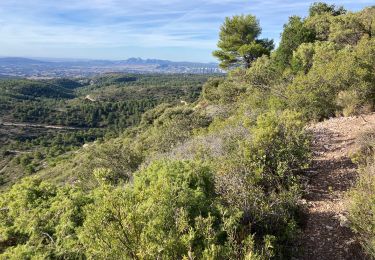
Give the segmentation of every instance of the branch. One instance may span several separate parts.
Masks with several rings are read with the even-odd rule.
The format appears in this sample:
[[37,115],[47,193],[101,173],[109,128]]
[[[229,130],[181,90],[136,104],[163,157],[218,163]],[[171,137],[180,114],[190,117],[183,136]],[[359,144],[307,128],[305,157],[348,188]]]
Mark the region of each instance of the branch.
[[41,233],[49,238],[53,245],[54,243],[55,245],[55,242],[53,238],[47,233],[45,232],[41,232]]

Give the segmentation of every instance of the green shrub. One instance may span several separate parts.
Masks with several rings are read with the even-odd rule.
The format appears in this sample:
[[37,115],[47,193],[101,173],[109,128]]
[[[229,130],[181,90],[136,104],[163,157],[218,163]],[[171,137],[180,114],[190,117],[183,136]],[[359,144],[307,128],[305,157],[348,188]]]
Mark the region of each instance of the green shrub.
[[5,259],[26,259],[35,258],[52,259],[73,259],[82,258],[84,253],[78,241],[76,234],[76,228],[82,224],[83,220],[82,207],[90,202],[90,199],[79,190],[75,188],[59,188],[35,178],[28,178],[15,185],[7,192],[3,193],[0,197],[0,253],[0,258]]
[[[236,102],[240,95],[246,91],[246,87],[236,81],[230,80],[226,80],[219,78],[213,78],[208,81],[204,86],[202,91],[202,95],[203,99],[211,103],[216,104],[214,103],[228,104]],[[236,72],[240,72],[242,70],[237,68]]]
[[375,257],[375,206],[375,163],[371,163],[363,169],[360,173],[361,175],[354,188],[349,192],[348,196],[350,200],[349,203],[349,218],[351,222],[351,226],[353,230],[357,233],[363,246],[365,250],[371,257]]
[[88,257],[104,259],[138,258],[145,259],[186,259],[190,258],[205,259],[231,259],[250,255],[249,259],[256,259],[257,254],[253,250],[252,236],[249,235],[240,247],[233,247],[238,243],[235,230],[240,227],[238,220],[241,215],[238,211],[233,211],[220,207],[215,191],[213,174],[209,167],[196,162],[182,161],[158,161],[135,175],[134,185],[115,188],[104,186],[96,194],[97,201],[86,209],[87,218],[80,233],[80,239],[83,243]]
[[308,138],[303,129],[304,123],[300,118],[299,114],[289,111],[279,112],[269,112],[259,116],[255,126],[250,127],[250,136],[246,139],[238,142],[239,148],[235,149],[231,154],[214,162],[217,166],[216,185],[217,191],[228,206],[240,209],[244,215],[241,223],[246,226],[262,240],[267,236],[273,236],[275,255],[279,257],[285,257],[289,254],[287,245],[291,245],[297,231],[297,220],[298,210],[297,201],[300,197],[296,174],[307,166],[309,155],[309,143]]
[[274,85],[275,81],[279,76],[276,68],[271,59],[266,56],[262,56],[262,57],[257,59],[246,72],[246,83],[250,84],[251,87],[256,88],[262,91],[270,91],[272,86]]
[[361,158],[358,162],[364,165],[370,162],[374,159],[375,159],[374,154],[375,156],[375,129],[373,128],[362,134],[358,139],[359,147],[360,147],[358,152],[357,153],[357,157]]
[[339,107],[342,112],[343,116],[351,116],[356,114],[360,112],[358,108],[361,103],[360,97],[359,96],[357,92],[353,90],[354,91],[343,91],[339,92],[336,101],[337,106]]
[[177,145],[187,140],[192,134],[194,130],[208,126],[212,120],[212,119],[196,110],[186,106],[177,106],[177,107],[166,109],[154,122],[153,126],[141,133],[135,145],[137,149],[147,155],[167,152]]
[[365,250],[371,257],[375,257],[375,177],[375,129],[373,129],[360,136],[359,141],[360,148],[355,159],[360,166],[359,177],[355,186],[350,191],[348,194],[348,199],[349,203],[348,207],[349,211],[349,217],[352,229],[356,232]]
[[293,69],[295,73],[302,71],[306,74],[308,73],[308,72],[311,68],[313,64],[313,57],[315,53],[315,44],[313,43],[304,43],[299,46],[293,54],[293,56],[291,64]]
[[365,34],[369,33],[364,25],[364,21],[359,14],[348,13],[348,14],[342,16],[338,16],[334,18],[330,28],[330,33],[329,40],[338,44],[345,45],[356,45]]
[[[303,45],[295,52],[294,61],[294,65],[297,71],[301,70],[305,73],[298,73],[294,79],[292,84],[286,90],[287,101],[290,108],[298,109],[309,119],[321,119],[334,116],[337,111],[340,113],[344,110],[344,114],[353,114],[360,113],[366,110],[371,110],[374,104],[374,85],[371,83],[374,79],[374,40],[363,39],[355,48],[348,46],[341,49],[335,44],[328,42]],[[313,62],[311,65],[311,54]]]
[[147,111],[143,114],[142,115],[140,126],[152,125],[155,119],[156,119],[162,115],[166,109],[172,107],[172,105],[170,104],[161,104],[156,107]]
[[211,78],[205,83],[203,87],[201,96],[206,100],[210,102],[217,102],[220,98],[218,91],[218,88],[220,84],[224,81],[223,79],[215,78]]

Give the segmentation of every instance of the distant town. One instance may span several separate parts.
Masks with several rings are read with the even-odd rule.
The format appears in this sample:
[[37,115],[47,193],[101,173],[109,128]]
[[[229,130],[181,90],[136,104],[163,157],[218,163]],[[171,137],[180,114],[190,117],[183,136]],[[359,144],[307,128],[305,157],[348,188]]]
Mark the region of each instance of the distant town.
[[132,58],[125,60],[116,61],[106,60],[80,60],[36,59],[8,57],[0,58],[0,77],[6,78],[10,77],[21,78],[42,79],[68,77],[72,77],[76,78],[92,76],[100,74],[125,72],[128,73],[163,73],[209,74],[225,73],[216,63],[175,62],[166,60],[150,59]]

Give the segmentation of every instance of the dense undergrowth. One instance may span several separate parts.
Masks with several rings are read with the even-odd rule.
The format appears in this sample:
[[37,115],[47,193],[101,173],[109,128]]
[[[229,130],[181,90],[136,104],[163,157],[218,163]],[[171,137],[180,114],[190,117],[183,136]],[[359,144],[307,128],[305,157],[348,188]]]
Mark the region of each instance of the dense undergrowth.
[[[293,243],[299,228],[299,202],[300,197],[299,174],[309,165],[309,137],[304,130],[307,122],[342,114],[349,115],[373,110],[374,105],[375,83],[375,50],[374,29],[371,25],[375,18],[375,8],[369,8],[357,13],[350,13],[341,8],[319,3],[311,7],[307,18],[291,17],[282,34],[280,46],[268,56],[264,55],[254,60],[248,68],[239,67],[231,70],[226,78],[211,79],[204,85],[200,99],[192,104],[160,105],[144,114],[139,126],[127,130],[118,138],[90,144],[71,158],[44,170],[32,178],[26,178],[0,196],[0,249],[3,257],[17,259],[28,258],[75,259],[80,258],[109,259],[290,259],[296,252]],[[359,222],[356,229],[364,234],[366,245],[373,245],[373,230],[369,234]],[[361,196],[357,196],[358,206],[352,211],[362,215]],[[363,200],[369,208],[374,206]]]

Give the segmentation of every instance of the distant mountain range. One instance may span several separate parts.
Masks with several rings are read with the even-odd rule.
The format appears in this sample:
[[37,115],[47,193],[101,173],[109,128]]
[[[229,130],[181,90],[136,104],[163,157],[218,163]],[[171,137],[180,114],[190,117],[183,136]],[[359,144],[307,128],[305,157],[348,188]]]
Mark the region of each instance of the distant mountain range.
[[62,59],[54,59],[40,58],[34,59],[18,57],[2,57],[0,60],[0,76],[5,77],[43,77],[47,78],[60,77],[77,77],[88,76],[105,73],[116,72],[145,73],[197,73],[201,74],[216,73],[223,73],[216,63],[176,62],[167,60],[151,59],[131,58],[124,60],[84,60]]
[[0,58],[0,65],[3,66],[9,66],[16,65],[14,66],[21,65],[30,65],[41,64],[45,64],[49,62],[38,60],[30,59],[26,58],[12,57],[3,57],[5,58]]
[[84,65],[127,65],[131,64],[138,65],[145,65],[143,64],[154,65],[156,64],[161,65],[171,65],[194,66],[205,66],[216,67],[219,65],[216,63],[209,63],[187,62],[178,62],[166,60],[154,59],[131,58],[124,60],[97,60],[75,59],[63,59],[43,58],[39,58],[35,59],[18,57],[0,57],[0,65],[18,65],[22,64],[26,65],[51,64],[61,64]]

